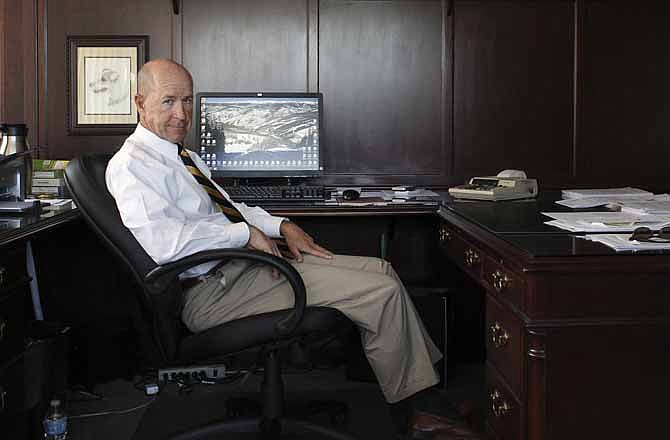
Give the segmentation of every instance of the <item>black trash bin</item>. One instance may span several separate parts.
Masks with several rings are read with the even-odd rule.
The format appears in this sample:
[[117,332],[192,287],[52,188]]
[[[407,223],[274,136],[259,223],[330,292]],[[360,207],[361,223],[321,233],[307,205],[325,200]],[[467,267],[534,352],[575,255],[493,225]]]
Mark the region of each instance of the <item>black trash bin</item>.
[[56,397],[64,400],[66,391],[67,379],[67,356],[70,327],[60,323],[44,321],[32,321],[27,324],[26,348],[24,358],[24,408],[27,414],[27,418],[29,439],[43,439],[41,422],[51,399]]

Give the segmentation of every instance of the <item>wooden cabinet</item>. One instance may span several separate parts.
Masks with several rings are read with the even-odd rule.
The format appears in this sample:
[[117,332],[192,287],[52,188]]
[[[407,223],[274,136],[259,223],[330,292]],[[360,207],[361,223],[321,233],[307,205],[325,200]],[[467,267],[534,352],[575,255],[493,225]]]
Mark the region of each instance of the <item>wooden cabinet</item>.
[[[665,418],[666,399],[670,392],[670,295],[670,253],[658,255],[620,255],[602,246],[565,233],[495,233],[491,224],[483,225],[460,214],[458,207],[441,208],[442,223],[439,230],[441,247],[448,262],[457,265],[486,291],[486,374],[487,406],[486,429],[492,438],[505,440],[661,438],[667,436]],[[488,204],[486,218],[495,220],[496,205]]]

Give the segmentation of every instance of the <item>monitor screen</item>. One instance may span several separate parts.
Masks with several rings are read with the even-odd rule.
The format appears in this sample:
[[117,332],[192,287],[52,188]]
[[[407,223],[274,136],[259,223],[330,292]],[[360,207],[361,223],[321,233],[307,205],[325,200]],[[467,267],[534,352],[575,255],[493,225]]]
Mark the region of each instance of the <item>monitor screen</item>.
[[196,113],[198,153],[216,176],[245,177],[271,177],[318,176],[323,171],[321,143],[322,97],[321,93],[226,93],[204,92],[198,94]]

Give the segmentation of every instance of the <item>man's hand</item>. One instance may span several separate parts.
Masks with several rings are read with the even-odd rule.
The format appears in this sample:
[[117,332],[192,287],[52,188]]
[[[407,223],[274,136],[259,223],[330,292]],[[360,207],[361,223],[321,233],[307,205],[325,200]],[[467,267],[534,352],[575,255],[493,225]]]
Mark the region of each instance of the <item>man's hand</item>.
[[314,239],[294,223],[287,221],[283,221],[280,226],[280,233],[285,239],[288,246],[289,250],[297,262],[303,262],[303,252],[323,258],[329,259],[333,258],[333,254],[328,250],[318,245],[314,241]]
[[[275,242],[268,237],[260,230],[254,226],[248,225],[250,236],[246,246],[248,248],[268,253],[281,258],[282,256]],[[273,268],[272,274],[275,279],[280,275],[277,269]]]

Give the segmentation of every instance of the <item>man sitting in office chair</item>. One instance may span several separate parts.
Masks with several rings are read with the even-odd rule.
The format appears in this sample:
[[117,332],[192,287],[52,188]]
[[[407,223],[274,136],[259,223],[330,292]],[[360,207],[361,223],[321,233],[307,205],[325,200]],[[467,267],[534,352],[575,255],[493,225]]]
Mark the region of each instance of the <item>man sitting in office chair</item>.
[[[141,119],[137,128],[111,160],[106,171],[107,188],[115,199],[123,222],[150,256],[160,265],[203,250],[217,248],[246,247],[282,257],[276,239],[283,238],[293,265],[302,276],[307,290],[307,305],[337,308],[356,324],[360,330],[364,350],[399,427],[406,426],[412,396],[435,385],[440,380],[433,366],[442,356],[428,335],[402,283],[389,263],[377,258],[335,255],[320,246],[298,226],[285,218],[272,216],[262,209],[230,201],[227,195],[211,178],[211,173],[197,154],[181,147],[191,123],[193,104],[192,76],[184,67],[170,60],[160,59],[145,63],[138,75],[138,93],[134,99]],[[207,263],[188,270],[180,275],[184,289],[182,320],[191,331],[199,332],[225,322],[246,316],[292,307],[292,296],[288,282],[267,268],[235,260],[225,264]],[[413,430],[450,432],[463,429],[459,424],[425,414],[413,418]]]

